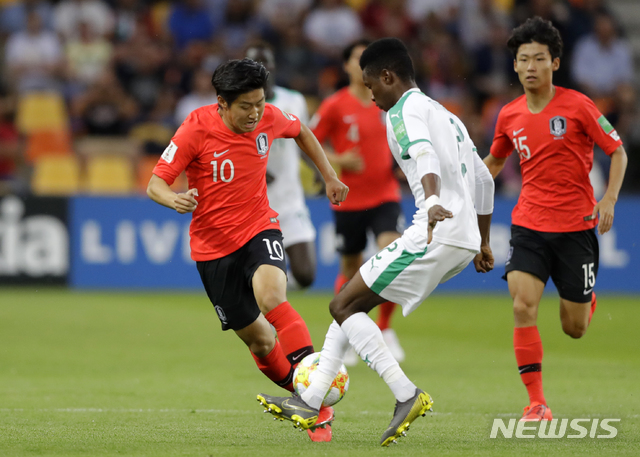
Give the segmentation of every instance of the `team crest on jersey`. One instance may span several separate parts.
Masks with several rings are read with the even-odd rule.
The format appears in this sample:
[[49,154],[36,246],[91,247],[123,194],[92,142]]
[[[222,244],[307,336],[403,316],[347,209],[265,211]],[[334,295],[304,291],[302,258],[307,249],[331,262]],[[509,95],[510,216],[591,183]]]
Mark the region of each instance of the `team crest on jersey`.
[[567,122],[565,118],[561,116],[556,116],[551,118],[549,122],[550,128],[550,133],[557,137],[562,137],[566,133],[567,129]]
[[269,146],[268,137],[266,133],[262,132],[257,136],[256,141],[257,151],[259,155],[263,155],[264,156],[268,152]]

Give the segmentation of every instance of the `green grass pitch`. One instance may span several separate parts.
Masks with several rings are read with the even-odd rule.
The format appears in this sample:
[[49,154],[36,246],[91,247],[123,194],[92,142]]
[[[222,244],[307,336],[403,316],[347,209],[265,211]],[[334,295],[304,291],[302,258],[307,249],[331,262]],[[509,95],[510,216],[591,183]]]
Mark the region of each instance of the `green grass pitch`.
[[[479,455],[483,456],[640,455],[640,298],[601,295],[592,326],[581,340],[573,340],[561,332],[556,295],[550,294],[544,297],[538,322],[545,349],[544,370],[545,394],[556,418],[619,418],[618,435],[612,439],[489,439],[492,420],[518,418],[528,399],[520,381],[513,356],[511,303],[508,295],[434,295],[407,319],[397,314],[393,322],[408,355],[402,366],[410,378],[433,396],[435,413],[417,419],[406,437],[388,449],[379,448],[379,438],[391,418],[394,400],[385,383],[363,364],[350,369],[351,389],[337,406],[332,443],[314,443],[288,423],[270,420],[257,403],[255,394],[284,392],[270,383],[256,368],[246,348],[232,332],[221,332],[216,314],[203,293],[103,293],[34,289],[0,289],[0,456],[172,456],[272,456]],[[289,299],[306,320],[318,350],[331,319],[328,312],[329,295],[292,293]]]

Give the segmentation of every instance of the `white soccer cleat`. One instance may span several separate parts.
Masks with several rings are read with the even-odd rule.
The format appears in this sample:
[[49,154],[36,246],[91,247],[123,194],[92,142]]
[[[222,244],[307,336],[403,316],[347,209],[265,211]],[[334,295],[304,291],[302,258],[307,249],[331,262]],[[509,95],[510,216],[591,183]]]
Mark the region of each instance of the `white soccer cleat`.
[[382,331],[383,338],[392,355],[399,364],[405,360],[405,353],[403,349],[400,344],[395,331],[391,328],[388,328]]

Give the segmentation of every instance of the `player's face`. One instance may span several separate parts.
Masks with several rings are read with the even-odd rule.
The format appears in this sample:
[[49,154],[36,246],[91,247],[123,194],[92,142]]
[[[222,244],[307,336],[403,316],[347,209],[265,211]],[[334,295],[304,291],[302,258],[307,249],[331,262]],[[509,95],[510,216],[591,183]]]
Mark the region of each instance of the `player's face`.
[[389,82],[386,73],[388,73],[385,69],[380,76],[373,76],[367,71],[363,72],[363,81],[365,86],[371,90],[372,94],[372,101],[381,109],[386,112],[394,106],[397,100],[393,100],[393,94],[392,87]]
[[366,48],[366,46],[356,46],[352,51],[351,55],[348,61],[344,63],[344,68],[351,82],[361,82],[363,78],[361,68],[359,63],[361,55]]
[[264,89],[260,88],[240,95],[230,106],[222,99],[218,98],[220,104],[223,120],[227,126],[236,133],[245,133],[254,131],[263,115],[265,106],[265,98]]
[[514,69],[518,75],[519,79],[525,90],[534,91],[543,88],[551,87],[552,82],[553,72],[559,68],[560,60],[559,58],[552,59],[548,46],[535,42],[522,44],[519,48],[514,63]]

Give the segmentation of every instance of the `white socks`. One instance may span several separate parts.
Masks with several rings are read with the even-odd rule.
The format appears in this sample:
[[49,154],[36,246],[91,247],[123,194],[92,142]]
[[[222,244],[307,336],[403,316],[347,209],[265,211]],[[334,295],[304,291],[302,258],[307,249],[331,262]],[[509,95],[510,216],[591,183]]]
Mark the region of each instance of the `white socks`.
[[379,374],[388,385],[399,402],[406,401],[415,395],[416,387],[406,376],[384,342],[382,334],[379,328],[367,314],[360,312],[351,316],[343,322],[341,329],[347,336],[350,343],[361,358],[374,370]]
[[330,326],[326,335],[321,353],[320,362],[314,375],[313,382],[309,387],[301,396],[305,403],[314,408],[319,409],[325,396],[329,389],[343,362],[342,361],[346,352],[349,347],[349,341],[347,337],[335,320],[334,320]]
[[351,344],[360,357],[364,361],[383,378],[393,393],[397,401],[403,402],[408,400],[415,395],[416,387],[404,373],[386,345],[379,327],[375,323],[366,313],[360,312],[351,316],[343,322],[342,327],[333,321],[326,335],[318,367],[312,383],[309,387],[301,396],[302,400],[313,408],[319,409],[326,394],[342,363],[345,353]]

